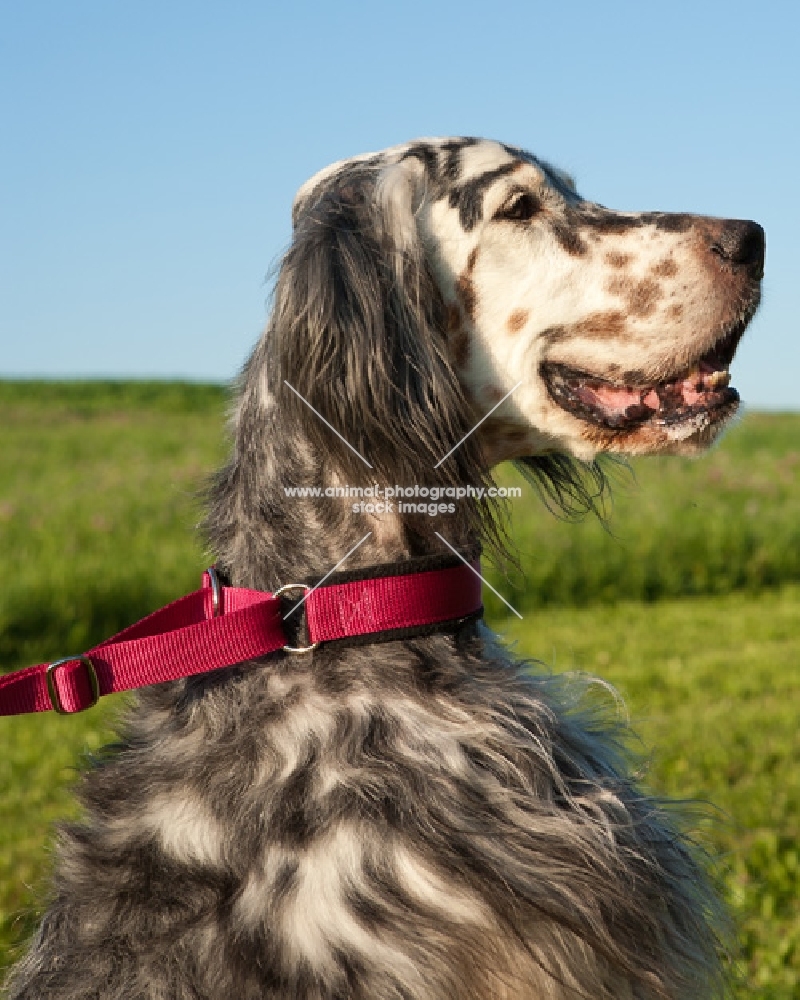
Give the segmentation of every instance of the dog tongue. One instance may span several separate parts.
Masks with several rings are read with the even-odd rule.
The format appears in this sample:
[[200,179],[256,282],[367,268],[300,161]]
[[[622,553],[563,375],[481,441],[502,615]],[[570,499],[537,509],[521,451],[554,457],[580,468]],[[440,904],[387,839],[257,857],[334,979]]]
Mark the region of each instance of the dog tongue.
[[657,410],[660,404],[660,400],[656,391],[652,389],[641,399],[642,404],[653,410]]
[[[582,385],[576,393],[582,402],[590,406],[596,407],[608,412],[619,412],[624,413],[629,406],[640,404],[641,391],[622,387],[616,387],[606,384]],[[647,395],[656,395],[652,391]]]
[[607,383],[589,382],[576,387],[576,395],[585,405],[601,411],[612,423],[624,420],[643,420],[660,409],[669,410],[692,406],[723,385],[727,385],[727,376],[704,365],[702,369],[693,372],[684,378],[661,384],[648,390],[626,387],[617,387]]

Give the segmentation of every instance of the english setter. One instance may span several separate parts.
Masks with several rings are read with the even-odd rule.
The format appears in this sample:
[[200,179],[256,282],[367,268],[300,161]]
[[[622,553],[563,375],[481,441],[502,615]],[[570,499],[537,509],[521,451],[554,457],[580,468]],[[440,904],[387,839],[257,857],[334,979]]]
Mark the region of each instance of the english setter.
[[[586,698],[586,686],[512,661],[481,625],[468,621],[448,631],[367,645],[323,646],[301,657],[282,653],[205,676],[146,689],[139,695],[117,746],[83,780],[86,819],[62,830],[52,899],[32,947],[11,978],[12,1000],[199,1000],[269,998],[292,1000],[601,1000],[698,1000],[720,987],[720,910],[703,868],[666,807],[642,791],[626,753],[624,725]],[[444,551],[442,537],[461,553],[504,544],[495,511],[484,498],[468,498],[440,518],[397,509],[355,516],[350,505],[325,496],[325,488],[344,483],[487,485],[494,464],[513,458],[557,496],[581,493],[582,474],[600,452],[693,454],[709,446],[738,406],[727,368],[759,300],[765,237],[758,224],[681,214],[615,212],[583,199],[568,176],[521,149],[482,139],[420,140],[335,164],[306,182],[294,202],[294,236],[279,272],[271,318],[239,381],[231,458],[212,486],[206,530],[219,567],[235,585],[273,591],[287,582],[317,583],[370,530],[346,566],[421,566]],[[317,495],[287,498],[286,485],[318,486]]]

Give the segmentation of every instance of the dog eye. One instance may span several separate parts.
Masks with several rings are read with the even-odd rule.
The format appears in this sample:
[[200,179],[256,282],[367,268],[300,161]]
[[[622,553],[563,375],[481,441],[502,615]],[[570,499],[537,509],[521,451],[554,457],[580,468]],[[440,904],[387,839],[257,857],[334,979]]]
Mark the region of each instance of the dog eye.
[[516,221],[527,221],[537,214],[541,207],[540,203],[536,196],[529,192],[518,192],[496,214],[495,218]]

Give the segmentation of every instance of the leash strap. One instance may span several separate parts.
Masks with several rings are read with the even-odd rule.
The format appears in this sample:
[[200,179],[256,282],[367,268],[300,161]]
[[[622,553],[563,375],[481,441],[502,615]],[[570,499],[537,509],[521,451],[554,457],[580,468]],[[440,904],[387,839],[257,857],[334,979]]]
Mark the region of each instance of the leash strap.
[[[481,588],[476,566],[461,564],[442,569],[354,580],[311,589],[303,585],[289,584],[273,594],[249,589],[220,586],[213,570],[205,571],[202,588],[158,610],[81,655],[29,667],[0,678],[0,716],[55,710],[66,715],[94,706],[100,696],[196,675],[261,657],[282,649],[288,652],[308,652],[321,643],[365,636],[375,641],[395,637],[394,632],[453,621],[481,611]],[[310,645],[301,648],[286,646],[279,594],[292,590],[305,590],[304,604]]]

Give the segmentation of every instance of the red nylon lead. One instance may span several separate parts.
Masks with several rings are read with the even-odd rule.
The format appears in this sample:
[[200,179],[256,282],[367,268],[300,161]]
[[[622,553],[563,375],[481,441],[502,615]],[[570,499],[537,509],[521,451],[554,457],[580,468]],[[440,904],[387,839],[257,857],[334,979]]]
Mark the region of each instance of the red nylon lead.
[[291,584],[273,594],[244,588],[220,587],[212,570],[205,573],[202,588],[154,612],[83,654],[28,668],[0,677],[0,716],[54,710],[68,714],[93,706],[100,696],[196,675],[262,657],[281,649],[296,653],[312,649],[320,643],[371,635],[375,641],[395,631],[454,621],[481,611],[480,579],[474,567],[463,564],[441,569],[355,580],[310,589],[304,602],[310,645],[299,649],[288,646],[281,617],[280,591],[296,588]]

